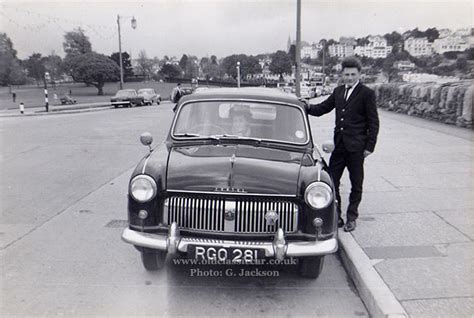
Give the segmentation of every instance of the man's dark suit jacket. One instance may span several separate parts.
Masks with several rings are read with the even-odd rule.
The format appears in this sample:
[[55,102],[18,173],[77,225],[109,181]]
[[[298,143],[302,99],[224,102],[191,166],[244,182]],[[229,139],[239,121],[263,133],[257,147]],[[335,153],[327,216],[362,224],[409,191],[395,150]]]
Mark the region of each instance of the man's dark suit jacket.
[[375,146],[379,128],[379,122],[374,91],[359,82],[346,102],[344,99],[345,87],[344,85],[335,88],[332,94],[323,103],[310,105],[309,115],[320,116],[327,113],[336,108],[334,138],[334,142],[336,146],[342,141],[347,151],[352,152],[367,150],[373,153]]

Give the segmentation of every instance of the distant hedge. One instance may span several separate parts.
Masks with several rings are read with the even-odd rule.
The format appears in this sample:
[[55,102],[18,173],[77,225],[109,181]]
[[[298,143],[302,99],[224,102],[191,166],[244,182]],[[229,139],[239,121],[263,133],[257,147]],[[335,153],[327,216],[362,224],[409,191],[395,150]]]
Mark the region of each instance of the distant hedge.
[[428,118],[462,127],[472,128],[473,116],[473,96],[474,86],[471,81],[456,82],[444,84],[428,83],[403,83],[375,84],[370,86],[375,90],[378,106],[393,111],[421,117]]

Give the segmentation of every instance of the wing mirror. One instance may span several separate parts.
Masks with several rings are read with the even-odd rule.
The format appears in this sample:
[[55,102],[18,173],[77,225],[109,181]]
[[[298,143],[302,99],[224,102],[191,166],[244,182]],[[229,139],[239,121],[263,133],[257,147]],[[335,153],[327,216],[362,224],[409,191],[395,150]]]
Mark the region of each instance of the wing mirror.
[[323,142],[322,147],[323,151],[327,153],[332,153],[334,151],[335,147],[334,142],[330,140],[328,141]]
[[149,147],[150,152],[152,151],[151,147],[152,141],[153,143],[153,138],[151,134],[147,132],[140,134],[140,140],[143,145]]

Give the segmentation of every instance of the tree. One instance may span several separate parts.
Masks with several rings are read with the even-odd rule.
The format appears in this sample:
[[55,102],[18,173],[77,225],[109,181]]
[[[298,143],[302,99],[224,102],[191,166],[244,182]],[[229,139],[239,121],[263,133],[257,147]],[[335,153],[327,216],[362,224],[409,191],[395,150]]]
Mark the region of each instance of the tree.
[[210,63],[210,59],[207,57],[202,57],[199,63],[199,65],[202,69],[203,68],[207,67]]
[[429,42],[435,42],[433,41],[439,38],[439,31],[435,28],[428,28],[425,32],[425,36],[426,36]]
[[387,41],[387,45],[392,46],[392,53],[396,53],[401,51],[403,46],[403,36],[399,33],[395,31],[391,32],[393,33],[388,33],[384,35],[384,37]]
[[184,69],[184,76],[187,78],[195,78],[199,76],[199,69],[198,58],[194,56],[188,56],[183,71]]
[[244,54],[240,54],[238,55],[232,55],[224,58],[221,64],[222,70],[230,76],[235,79],[237,79],[237,62],[240,62],[240,74],[241,78],[245,78],[248,75],[253,75],[261,72],[262,70],[258,59],[254,56],[248,56]]
[[467,49],[465,52],[467,56],[467,59],[470,60],[474,60],[474,48],[470,47],[472,48]]
[[84,30],[79,27],[73,31],[67,32],[65,33],[64,38],[63,47],[66,55],[72,55],[83,54],[92,52],[92,47],[88,37],[85,35]]
[[[130,55],[126,52],[122,52],[122,64],[124,75],[124,79],[126,79],[133,76],[134,74],[133,69],[131,64]],[[110,57],[119,67],[120,65],[120,56],[119,52],[115,52]]]
[[95,86],[98,90],[98,95],[103,95],[103,86],[108,81],[115,81],[119,80],[120,72],[119,68],[115,62],[105,55],[93,52],[89,53],[81,54],[70,58],[70,74],[76,82],[81,82]]
[[63,73],[63,62],[60,56],[57,55],[53,53],[46,57],[44,57],[44,64],[45,70],[49,73],[52,80],[54,81],[60,78]]
[[454,51],[447,51],[449,52],[444,52],[443,55],[446,59],[452,60],[456,60],[458,57],[458,53]]
[[215,79],[220,77],[220,70],[219,65],[213,63],[209,63],[206,67],[202,69],[205,77],[207,78],[205,79]]
[[468,68],[467,58],[463,56],[459,56],[456,61],[456,67],[459,71],[464,72],[465,72],[469,69]]
[[244,55],[232,55],[224,58],[221,64],[222,70],[231,77],[235,79],[237,78],[237,71],[236,67],[238,60],[241,64],[241,68],[242,66],[242,60],[244,59]]
[[166,78],[173,78],[178,77],[181,75],[182,71],[179,65],[175,65],[170,63],[165,63],[167,64],[162,65],[161,70],[160,68],[159,74]]
[[179,65],[182,70],[185,70],[186,66],[188,63],[188,56],[185,54],[183,54],[179,62]]
[[207,80],[212,79],[218,78],[220,74],[216,56],[212,54],[211,58],[205,57],[202,58],[199,64],[204,76]]
[[386,75],[389,81],[391,81],[397,73],[397,71],[394,66],[394,64],[396,61],[396,57],[394,54],[390,54],[384,59],[377,59],[376,63],[382,63],[382,69],[383,71]]
[[137,68],[137,73],[143,75],[148,78],[151,78],[154,74],[155,62],[153,59],[149,59],[147,56],[146,52],[143,50],[139,52],[139,56],[137,60],[137,65],[136,70]]
[[358,38],[356,40],[356,45],[359,46],[365,46],[370,43],[369,42],[368,38],[370,37],[366,36],[368,37]]
[[42,81],[43,81],[45,72],[46,72],[45,65],[45,60],[40,53],[34,53],[26,59],[24,63],[25,66],[28,74],[31,78],[34,78],[38,86]]
[[289,54],[290,60],[292,64],[292,65],[296,65],[296,45],[292,44],[290,47],[288,54]]
[[283,78],[283,74],[291,74],[292,70],[292,66],[291,61],[289,56],[286,52],[279,50],[271,55],[271,62],[269,66],[269,70],[274,74],[279,74],[281,80]]
[[20,61],[17,57],[17,53],[13,46],[11,40],[6,33],[0,33],[0,85],[4,86],[17,84],[21,84],[25,82],[26,78],[20,65]]

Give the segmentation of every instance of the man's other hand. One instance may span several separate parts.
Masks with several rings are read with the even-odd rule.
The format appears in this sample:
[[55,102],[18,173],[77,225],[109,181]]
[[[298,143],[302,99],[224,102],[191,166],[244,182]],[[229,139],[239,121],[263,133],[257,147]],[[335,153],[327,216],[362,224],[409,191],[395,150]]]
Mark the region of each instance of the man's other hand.
[[298,98],[299,101],[303,103],[306,110],[307,111],[311,110],[310,109],[310,105],[308,100],[304,98],[300,98],[302,97]]
[[364,158],[368,157],[371,153],[372,155],[372,152],[367,150],[364,150],[363,157],[364,155]]

